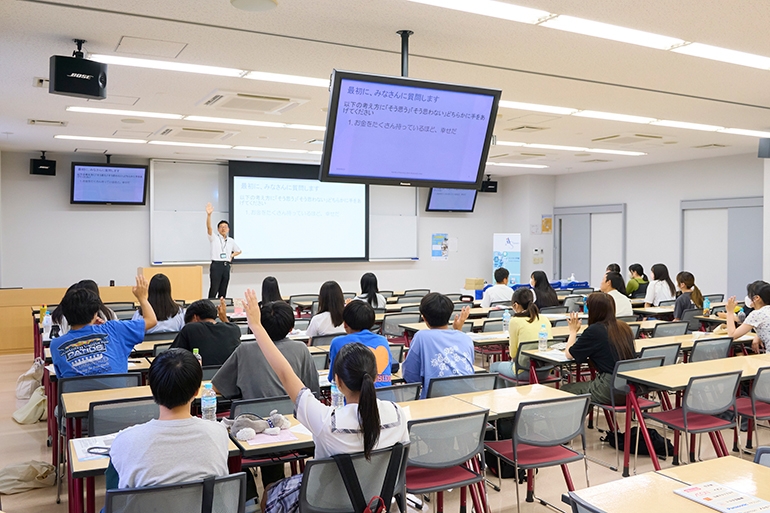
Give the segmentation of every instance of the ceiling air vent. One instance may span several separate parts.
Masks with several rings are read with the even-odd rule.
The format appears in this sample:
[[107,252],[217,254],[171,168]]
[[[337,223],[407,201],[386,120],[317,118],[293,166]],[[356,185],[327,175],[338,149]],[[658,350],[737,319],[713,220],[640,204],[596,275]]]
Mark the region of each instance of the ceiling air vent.
[[672,137],[652,134],[625,133],[623,134],[617,134],[591,139],[592,142],[616,144],[617,145],[628,145],[633,144],[647,146],[658,146],[662,144],[670,144],[673,139]]
[[232,130],[207,129],[184,127],[170,127],[166,126],[159,130],[156,134],[159,138],[167,140],[207,141],[205,142],[219,141],[223,141],[239,133],[238,131]]
[[697,146],[692,147],[694,148],[699,149],[714,149],[725,148],[729,146],[727,145],[719,144],[713,143],[715,144],[709,144]]
[[592,160],[581,161],[584,163],[604,163],[611,162],[611,160],[601,159],[590,159]]
[[503,130],[512,132],[523,133],[530,133],[537,132],[549,129],[549,127],[545,127],[526,125],[522,125],[516,127],[506,128]]
[[203,99],[199,104],[203,106],[220,110],[247,113],[261,113],[280,114],[288,111],[297,106],[308,102],[308,99],[302,99],[280,96],[263,95],[259,94],[239,92],[216,90]]
[[32,119],[28,119],[28,124],[31,125],[38,126],[61,127],[66,127],[69,122],[63,121],[50,120]]

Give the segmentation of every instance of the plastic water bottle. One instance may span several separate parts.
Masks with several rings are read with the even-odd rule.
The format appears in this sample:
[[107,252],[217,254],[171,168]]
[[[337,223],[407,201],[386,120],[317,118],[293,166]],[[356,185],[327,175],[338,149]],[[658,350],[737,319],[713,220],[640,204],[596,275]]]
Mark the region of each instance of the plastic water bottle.
[[743,308],[741,307],[737,315],[738,321],[741,323],[745,322],[746,314]]
[[503,314],[502,319],[502,323],[503,331],[507,334],[509,331],[511,316],[509,309],[506,308]]
[[53,324],[51,314],[50,312],[46,312],[45,316],[44,316],[42,324],[43,328],[43,339],[49,339],[50,335]]
[[547,351],[548,347],[548,332],[545,324],[541,324],[540,330],[538,334],[538,351]]
[[705,316],[709,316],[710,314],[711,307],[711,303],[709,298],[704,298],[703,305],[703,315]]
[[341,392],[337,386],[335,382],[331,381],[331,406],[335,410],[344,406],[344,396]]
[[584,314],[588,314],[587,297],[588,296],[584,296],[583,299],[583,312]]
[[576,281],[575,278],[574,272],[573,274],[572,272],[569,278],[569,282],[572,283]]
[[201,398],[201,411],[203,420],[217,421],[216,420],[217,400],[215,391],[214,391],[211,383],[206,383]]
[[199,353],[199,348],[193,348],[192,352],[194,357],[198,360],[199,363],[202,367],[202,358],[200,354]]

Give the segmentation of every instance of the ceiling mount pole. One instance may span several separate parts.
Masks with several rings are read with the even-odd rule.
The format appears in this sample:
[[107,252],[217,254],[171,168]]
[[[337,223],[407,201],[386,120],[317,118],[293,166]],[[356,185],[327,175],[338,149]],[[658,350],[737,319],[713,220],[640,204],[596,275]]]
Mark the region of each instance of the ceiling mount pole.
[[396,32],[401,36],[401,77],[408,77],[408,70],[409,48],[409,37],[413,35],[413,31],[409,30],[400,30]]

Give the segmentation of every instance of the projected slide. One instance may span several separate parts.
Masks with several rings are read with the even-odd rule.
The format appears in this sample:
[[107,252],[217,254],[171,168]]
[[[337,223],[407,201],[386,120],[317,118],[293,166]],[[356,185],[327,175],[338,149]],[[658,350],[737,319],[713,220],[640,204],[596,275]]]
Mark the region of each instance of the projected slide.
[[72,187],[72,195],[71,199],[73,203],[129,203],[140,204],[144,203],[145,183],[147,171],[146,167],[127,167],[104,165],[88,165],[74,164],[73,168]]
[[477,191],[470,189],[457,189],[433,188],[430,194],[426,211],[472,212],[475,205]]
[[233,210],[232,214],[234,237],[243,252],[237,259],[292,260],[319,259],[365,259],[367,255],[366,231],[367,227],[366,185],[320,182],[316,180],[241,176],[233,176]]

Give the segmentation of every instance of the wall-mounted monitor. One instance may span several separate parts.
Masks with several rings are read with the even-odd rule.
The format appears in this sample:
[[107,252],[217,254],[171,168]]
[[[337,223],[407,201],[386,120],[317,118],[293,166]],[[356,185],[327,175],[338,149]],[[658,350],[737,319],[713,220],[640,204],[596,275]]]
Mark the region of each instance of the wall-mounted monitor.
[[327,181],[478,189],[482,181],[501,93],[497,90],[405,78],[340,71],[335,70],[332,76],[330,97],[320,176],[321,181]]
[[72,173],[70,203],[75,204],[103,204],[142,205],[146,204],[146,196],[148,177],[148,167],[141,165],[78,163],[72,163]]
[[473,212],[475,205],[477,195],[477,191],[472,189],[461,189],[431,188],[428,196],[428,200],[426,206],[426,212]]
[[322,261],[368,261],[368,186],[364,184],[328,183],[318,181],[318,165],[237,161],[229,161],[230,218],[232,235],[243,252],[234,262],[266,263]]

